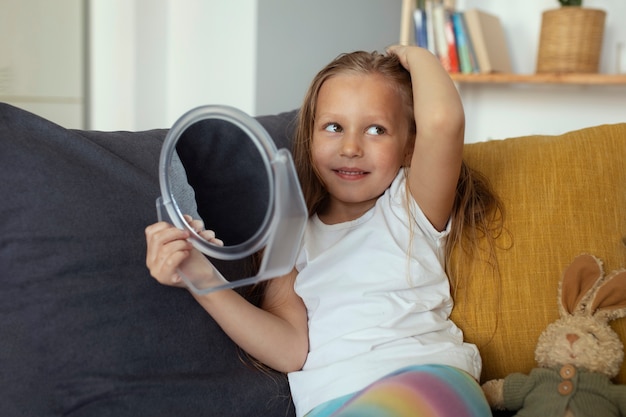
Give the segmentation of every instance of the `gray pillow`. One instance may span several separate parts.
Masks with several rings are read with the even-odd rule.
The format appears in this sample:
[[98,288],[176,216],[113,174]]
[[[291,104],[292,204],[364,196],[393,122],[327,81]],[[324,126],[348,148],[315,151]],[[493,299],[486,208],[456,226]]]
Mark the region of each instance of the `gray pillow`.
[[[0,104],[0,331],[0,402],[3,416],[42,416],[57,415],[80,416],[288,416],[294,413],[285,376],[256,370],[187,291],[159,285],[150,277],[145,265],[144,227],[156,220],[155,200],[159,193],[157,171],[159,152],[166,131],[126,132],[98,132],[67,130],[31,114],[5,104]],[[259,118],[278,142],[289,143],[291,115]],[[222,266],[234,277],[246,273],[241,261]]]

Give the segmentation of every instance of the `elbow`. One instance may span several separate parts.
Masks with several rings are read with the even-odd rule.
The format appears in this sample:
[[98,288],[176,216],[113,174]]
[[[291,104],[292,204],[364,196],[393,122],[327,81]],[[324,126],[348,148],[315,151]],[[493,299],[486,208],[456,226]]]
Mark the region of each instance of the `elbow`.
[[287,363],[285,363],[283,367],[280,367],[283,369],[276,369],[279,371],[285,373],[289,373],[296,372],[302,370],[305,361],[303,360],[301,361],[294,361]]
[[292,364],[291,368],[289,372],[291,372],[300,371],[303,367],[306,361],[308,354],[308,345],[307,347],[304,351],[297,354],[292,362]]
[[286,373],[295,372],[300,371],[303,367],[307,358],[308,354],[308,343],[305,343],[304,346],[295,347],[291,350],[289,355],[284,355],[284,360],[279,363],[275,368],[278,371]]

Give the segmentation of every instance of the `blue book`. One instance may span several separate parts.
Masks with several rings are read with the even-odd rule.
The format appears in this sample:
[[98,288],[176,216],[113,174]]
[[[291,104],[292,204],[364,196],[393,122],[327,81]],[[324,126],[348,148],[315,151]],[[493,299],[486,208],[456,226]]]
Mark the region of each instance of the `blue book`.
[[425,13],[423,9],[417,8],[414,12],[415,41],[415,44],[426,49],[428,46],[427,32],[426,25],[426,17]]
[[473,73],[474,71],[470,54],[470,41],[464,28],[463,20],[461,12],[452,12],[452,22],[457,45],[457,51],[459,59],[460,71],[465,74]]
[[464,12],[460,12],[461,20],[461,26],[465,34],[466,44],[467,44],[473,73],[479,73],[481,72],[478,60],[472,40],[468,28]]

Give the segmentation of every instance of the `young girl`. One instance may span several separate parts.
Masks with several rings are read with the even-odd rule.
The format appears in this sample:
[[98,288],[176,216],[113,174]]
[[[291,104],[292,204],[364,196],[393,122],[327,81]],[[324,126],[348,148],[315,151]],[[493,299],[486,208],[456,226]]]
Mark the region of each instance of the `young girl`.
[[[449,318],[453,304],[446,270],[453,246],[462,244],[469,224],[470,236],[491,236],[493,214],[499,210],[499,202],[483,181],[463,164],[464,113],[455,86],[432,54],[422,48],[395,46],[385,54],[359,52],[341,55],[315,76],[301,108],[293,153],[310,216],[297,264],[289,275],[266,281],[261,307],[256,307],[230,289],[195,297],[231,338],[253,357],[276,370],[288,373],[297,416],[485,416],[491,413],[477,382],[482,367],[477,347],[463,342],[462,333]],[[147,266],[161,284],[182,285],[176,271],[181,263],[195,260],[187,233],[162,222],[147,227]],[[201,232],[208,239],[216,238],[210,230]],[[191,221],[195,228],[202,229],[201,222]]]

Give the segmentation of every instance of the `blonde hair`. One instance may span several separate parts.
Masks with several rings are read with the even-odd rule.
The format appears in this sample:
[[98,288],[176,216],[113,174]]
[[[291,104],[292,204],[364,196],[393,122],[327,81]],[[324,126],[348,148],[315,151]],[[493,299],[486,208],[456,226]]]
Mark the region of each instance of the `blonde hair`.
[[[413,147],[416,131],[415,119],[413,109],[413,94],[410,74],[393,54],[386,55],[375,52],[357,51],[340,55],[320,71],[311,82],[299,112],[292,152],[306,203],[310,215],[320,211],[328,199],[328,193],[316,172],[312,161],[311,143],[315,121],[317,101],[321,87],[329,78],[343,74],[367,75],[372,74],[382,75],[398,93],[404,105],[409,128],[407,146]],[[495,241],[502,229],[503,205],[484,176],[463,162],[456,191],[456,195],[451,218],[451,228],[445,252],[446,269],[453,284],[460,278],[458,262],[452,265],[452,253],[456,246],[461,248],[461,257],[472,259],[478,249],[478,239],[486,238],[490,254],[488,258],[495,268]]]

